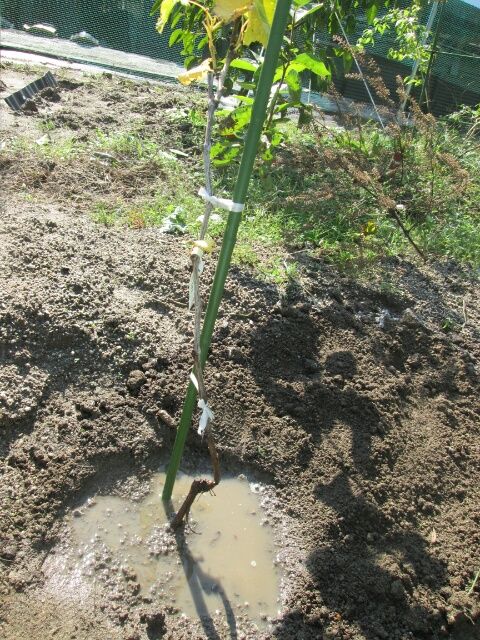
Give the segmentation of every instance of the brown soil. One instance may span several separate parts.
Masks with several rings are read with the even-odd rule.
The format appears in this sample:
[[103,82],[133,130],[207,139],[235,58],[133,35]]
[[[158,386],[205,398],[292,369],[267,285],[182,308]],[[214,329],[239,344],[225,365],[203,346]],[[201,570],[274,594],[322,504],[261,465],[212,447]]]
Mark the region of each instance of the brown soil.
[[[340,274],[322,261],[305,260],[303,280],[282,290],[241,269],[231,271],[205,377],[216,416],[215,433],[225,468],[243,468],[271,483],[280,511],[292,525],[285,546],[300,565],[287,574],[282,613],[269,631],[255,633],[245,624],[237,638],[378,640],[437,639],[472,640],[480,637],[479,585],[468,596],[467,589],[479,565],[479,386],[480,334],[477,279],[468,269],[446,262],[421,266],[400,258],[385,262],[368,284]],[[63,518],[93,486],[101,488],[107,476],[147,478],[170,449],[174,433],[161,419],[161,409],[178,419],[191,361],[191,318],[185,307],[189,275],[184,241],[151,229],[106,229],[91,222],[85,202],[93,201],[103,179],[112,197],[127,197],[133,181],[126,168],[98,169],[100,175],[70,159],[70,170],[28,165],[20,152],[7,146],[0,159],[4,187],[0,227],[1,292],[0,310],[0,631],[5,640],[71,639],[231,638],[229,627],[204,628],[159,603],[145,603],[133,590],[116,599],[105,591],[99,606],[90,610],[80,597],[61,606],[44,589],[43,563],[61,537]],[[113,78],[83,79],[60,88],[61,101],[38,100],[37,114],[12,116],[2,104],[2,136],[9,144],[20,134],[40,135],[38,119],[55,119],[59,139],[67,128],[88,136],[92,127],[115,128],[126,118],[146,110],[153,88]],[[187,104],[189,94],[168,88],[154,96],[151,119],[160,130],[158,103],[177,100]],[[169,147],[190,148],[180,124],[169,129]],[[9,93],[32,76],[10,71],[2,74]],[[187,460],[207,452],[193,429],[189,438]],[[159,176],[140,178],[144,195]],[[87,184],[72,178],[72,170],[87,179]]]

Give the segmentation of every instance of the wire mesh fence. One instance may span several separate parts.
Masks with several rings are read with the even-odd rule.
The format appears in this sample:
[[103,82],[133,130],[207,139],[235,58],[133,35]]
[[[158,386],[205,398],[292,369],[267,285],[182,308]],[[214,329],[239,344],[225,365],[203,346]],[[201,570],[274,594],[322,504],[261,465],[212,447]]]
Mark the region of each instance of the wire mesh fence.
[[[61,0],[0,0],[0,9],[2,32],[2,47],[24,50],[111,67],[116,67],[142,75],[175,75],[176,66],[182,63],[181,45],[168,46],[171,32],[167,27],[161,35],[155,31],[155,18],[150,15],[152,0],[71,0],[68,4]],[[431,69],[423,90],[433,114],[441,115],[452,111],[464,104],[474,106],[480,102],[480,6],[474,6],[461,0],[449,0],[439,5],[432,29]],[[394,44],[393,38],[386,35],[378,39],[370,52],[377,64],[386,85],[395,96],[396,77],[411,74],[411,63],[389,60],[386,53]],[[347,76],[339,64],[334,75],[336,90],[345,97],[361,102],[369,102],[363,81]],[[333,45],[329,35],[318,33],[318,46]],[[432,4],[423,10],[422,21],[426,24],[431,8]],[[368,25],[360,19],[358,35]],[[147,59],[170,64],[152,66]],[[127,64],[136,56],[144,56],[133,64]]]
[[[168,43],[170,34],[167,28],[161,35],[156,32],[155,27],[156,18],[150,16],[152,0],[72,0],[67,3],[62,0],[1,0],[0,11],[3,19],[11,23],[14,28],[26,31],[35,25],[43,25],[52,26],[55,30],[55,37],[70,40],[74,42],[79,40],[78,36],[83,32],[93,37],[96,42],[85,38],[82,46],[102,46],[123,51],[181,63],[180,46],[169,48]],[[30,33],[40,36],[49,36],[40,29],[30,29]]]

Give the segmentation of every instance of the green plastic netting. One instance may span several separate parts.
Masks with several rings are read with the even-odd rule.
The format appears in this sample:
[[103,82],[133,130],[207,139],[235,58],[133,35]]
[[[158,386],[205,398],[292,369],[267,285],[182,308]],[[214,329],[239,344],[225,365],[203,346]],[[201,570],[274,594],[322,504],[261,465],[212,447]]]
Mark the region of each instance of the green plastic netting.
[[[150,16],[151,0],[72,0],[68,3],[63,0],[0,0],[0,13],[2,20],[2,48],[25,51],[108,67],[150,77],[174,77],[182,60],[180,45],[168,47],[170,35],[168,28],[160,36],[155,30],[155,18]],[[430,105],[434,113],[441,114],[448,113],[463,104],[474,106],[480,102],[480,8],[459,0],[448,0],[444,7],[439,8],[432,32],[438,31],[437,48],[439,52],[434,55],[429,89]],[[394,42],[387,36],[378,39],[372,51],[387,85],[394,93],[397,75],[408,76],[411,66],[388,60],[386,53]],[[346,77],[339,68],[335,82],[340,94],[358,101],[367,102],[368,97],[361,81]],[[56,32],[53,38],[26,28],[38,23],[51,25]],[[331,43],[327,34],[318,33],[318,46]],[[424,10],[422,18],[426,24],[431,6]]]

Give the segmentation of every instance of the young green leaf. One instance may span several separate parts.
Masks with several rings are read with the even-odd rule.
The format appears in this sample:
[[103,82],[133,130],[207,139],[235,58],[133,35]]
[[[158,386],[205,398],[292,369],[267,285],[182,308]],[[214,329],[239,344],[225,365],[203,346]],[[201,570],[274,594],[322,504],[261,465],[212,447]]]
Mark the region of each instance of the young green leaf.
[[231,112],[222,124],[221,131],[222,135],[231,136],[238,133],[250,123],[252,109],[252,105],[241,105]]
[[[299,62],[295,61],[289,63],[285,71],[285,77],[292,70],[297,71],[295,72],[300,72],[304,71],[307,67]],[[280,66],[276,69],[273,82],[275,83],[280,81],[284,75],[284,70],[283,66]]]
[[159,18],[157,22],[156,28],[159,33],[162,33],[164,28],[168,22],[168,20],[173,9],[179,0],[163,0],[160,6],[160,14]]
[[213,160],[214,159],[223,153],[226,149],[226,142],[224,141],[219,141],[217,142],[211,146],[210,152],[210,156]]
[[367,8],[366,12],[366,16],[368,24],[371,25],[373,22],[377,14],[378,10],[378,5],[376,4],[372,4],[371,6]]
[[297,10],[295,13],[295,25],[297,26],[304,20],[318,11],[324,8],[324,4],[323,2],[317,3],[312,7],[304,9]]
[[295,105],[299,103],[301,99],[302,87],[301,80],[298,72],[292,69],[287,73],[286,78],[286,82],[288,87],[291,103]]
[[272,147],[276,147],[280,145],[284,140],[285,139],[283,134],[282,133],[278,131],[274,131],[270,138],[270,144]]
[[230,163],[239,155],[241,148],[239,143],[232,143],[226,140],[221,140],[211,147],[211,155],[212,161],[215,166],[224,166]]
[[318,58],[310,54],[306,53],[302,53],[297,56],[293,62],[303,64],[304,68],[310,70],[316,75],[322,78],[331,78],[331,72],[326,66],[324,62]]
[[150,11],[150,15],[152,16],[156,14],[160,7],[162,0],[155,0],[155,1]]
[[253,105],[254,99],[251,97],[249,96],[237,95],[236,94],[235,99],[242,103],[249,105]]
[[239,58],[233,60],[230,65],[232,69],[233,68],[248,71],[255,72],[259,65],[259,64],[251,60],[244,58]]
[[183,30],[179,28],[173,31],[169,39],[169,47],[171,47],[177,42],[181,39],[183,31]]

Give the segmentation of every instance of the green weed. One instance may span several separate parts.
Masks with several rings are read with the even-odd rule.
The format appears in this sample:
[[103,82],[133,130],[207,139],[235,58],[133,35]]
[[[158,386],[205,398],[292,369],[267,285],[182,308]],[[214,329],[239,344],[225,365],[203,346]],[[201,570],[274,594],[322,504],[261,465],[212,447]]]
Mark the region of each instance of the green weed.
[[84,149],[84,145],[80,143],[73,137],[69,137],[62,140],[55,140],[43,146],[39,146],[40,150],[45,156],[62,160],[66,160],[80,154]]
[[123,217],[121,207],[115,207],[108,205],[104,203],[98,203],[94,208],[91,214],[93,221],[97,223],[102,224],[108,227],[112,227],[120,221]]
[[[384,257],[415,253],[410,239],[427,255],[443,256],[475,265],[480,265],[479,223],[480,179],[480,157],[478,140],[466,139],[456,128],[417,113],[415,126],[402,129],[393,125],[383,132],[373,125],[358,122],[344,129],[324,127],[317,122],[301,129],[288,119],[280,125],[283,141],[270,165],[258,165],[252,179],[247,205],[233,256],[234,262],[254,269],[264,278],[283,283],[298,277],[297,265],[288,258],[295,250],[310,252],[346,270],[368,267]],[[122,211],[98,210],[94,214],[106,224],[125,224],[135,228],[158,226],[179,206],[184,210],[186,231],[193,236],[198,232],[203,206],[195,191],[203,182],[201,161],[183,162],[168,156],[168,150],[151,140],[138,127],[127,132],[95,134],[94,148],[136,163],[155,161],[162,170],[162,178],[155,196],[122,207]],[[218,196],[231,194],[238,166],[234,164],[217,169],[214,191]],[[191,126],[190,132],[201,132],[205,114],[193,107],[169,116],[172,121],[177,117]],[[218,242],[224,232],[227,216],[224,212],[215,212],[217,217],[210,222],[209,235]],[[409,238],[399,226],[395,216],[400,218]]]
[[480,568],[475,574],[467,589],[467,595],[471,595],[473,592],[479,579],[480,575]]
[[456,326],[456,325],[455,321],[451,318],[447,317],[442,320],[441,325],[441,329],[446,333],[450,333],[454,331]]
[[39,121],[39,128],[42,132],[47,133],[54,130],[56,127],[55,123],[52,120],[46,119]]
[[18,151],[26,153],[32,153],[37,156],[60,160],[66,160],[80,154],[84,149],[84,145],[80,143],[72,136],[61,139],[51,139],[46,132],[45,138],[41,137],[36,140],[23,137],[19,137],[12,141],[11,146],[12,151]]
[[257,253],[250,244],[244,241],[239,241],[236,245],[232,257],[232,263],[234,264],[256,268],[259,265],[260,259]]
[[196,109],[193,108],[188,111],[188,117],[191,124],[195,127],[201,128],[203,129],[206,123],[206,119],[204,113]]
[[105,202],[100,202],[95,205],[91,213],[91,217],[93,221],[106,226],[107,227],[113,227],[119,224],[126,224],[127,216],[122,204],[113,205]]
[[138,133],[132,132],[111,133],[107,134],[99,130],[96,133],[95,147],[97,151],[115,154],[139,160],[160,159],[159,153],[160,149],[156,143],[150,140],[142,138]]
[[[384,256],[415,253],[410,238],[428,255],[445,256],[475,265],[480,264],[479,226],[480,166],[478,142],[466,139],[432,118],[419,114],[416,126],[405,130],[393,127],[384,134],[372,125],[362,124],[348,130],[340,131],[315,125],[308,136],[291,128],[285,130],[289,137],[271,166],[266,179],[256,179],[252,185],[251,199],[263,206],[262,214],[270,219],[272,243],[277,243],[278,229],[281,228],[281,244],[290,249],[308,248],[343,268],[368,265]],[[394,215],[401,219],[409,238],[400,227]],[[316,144],[312,146],[312,136],[316,136]]]

